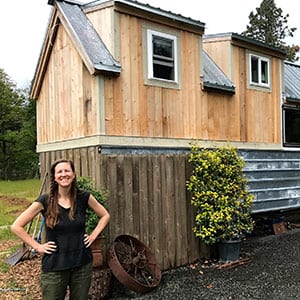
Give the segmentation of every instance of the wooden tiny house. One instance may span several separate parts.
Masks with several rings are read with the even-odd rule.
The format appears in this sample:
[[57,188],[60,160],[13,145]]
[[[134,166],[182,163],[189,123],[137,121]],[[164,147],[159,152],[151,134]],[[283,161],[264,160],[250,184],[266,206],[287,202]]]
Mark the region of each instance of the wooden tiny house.
[[109,193],[108,204],[112,219],[109,228],[110,240],[120,234],[134,235],[154,250],[162,269],[178,266],[195,261],[200,255],[199,241],[192,235],[193,212],[185,184],[191,172],[187,159],[190,143],[196,141],[205,146],[217,145],[227,143],[237,146],[247,161],[246,171],[250,181],[250,189],[256,195],[254,212],[295,207],[300,206],[299,177],[300,151],[287,152],[282,146],[282,106],[285,83],[284,51],[245,38],[236,34],[205,36],[205,23],[130,0],[99,1],[82,5],[74,1],[56,1],[54,5],[32,86],[31,97],[37,100],[37,150],[40,154],[41,172],[46,171],[55,159],[62,157],[73,159],[79,175],[94,177],[96,185],[107,189]]
[[[238,133],[238,141],[244,142],[274,144],[281,145],[282,134],[281,131],[281,106],[283,87],[282,75],[284,71],[284,58],[285,52],[280,49],[268,46],[260,42],[254,41],[233,33],[208,36],[204,40],[204,48],[228,77],[234,82],[236,89],[236,93],[233,100],[236,104],[236,108],[230,110],[233,118],[227,117],[228,122],[233,122],[236,126]],[[264,61],[265,63],[266,72],[268,77],[266,82],[251,82],[251,59],[259,59],[259,68]],[[233,141],[235,137],[231,137],[227,140]]]

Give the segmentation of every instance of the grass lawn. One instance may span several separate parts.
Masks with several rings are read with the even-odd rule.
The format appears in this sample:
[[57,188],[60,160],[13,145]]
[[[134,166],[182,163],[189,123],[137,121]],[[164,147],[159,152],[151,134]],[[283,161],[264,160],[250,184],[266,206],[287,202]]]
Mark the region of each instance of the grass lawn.
[[0,195],[11,196],[16,197],[25,198],[31,201],[35,199],[38,195],[40,189],[41,181],[40,179],[29,179],[29,180],[7,181],[0,181]]
[[0,181],[0,200],[0,240],[11,239],[12,235],[8,227],[15,220],[16,216],[28,206],[35,199],[36,199],[39,193],[41,183],[40,179],[29,179],[31,180],[9,181]]

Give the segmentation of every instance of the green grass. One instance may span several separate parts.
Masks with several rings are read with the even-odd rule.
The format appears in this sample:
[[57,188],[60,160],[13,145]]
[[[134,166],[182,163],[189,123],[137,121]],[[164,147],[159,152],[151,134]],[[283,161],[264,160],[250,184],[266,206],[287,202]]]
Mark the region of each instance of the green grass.
[[3,226],[1,227],[0,228],[0,242],[1,240],[16,239],[16,237],[11,231],[9,226]]
[[40,179],[29,179],[29,180],[7,181],[0,181],[0,195],[14,196],[16,197],[25,198],[31,201],[32,201],[37,198],[40,189],[41,181]]
[[13,205],[9,204],[4,201],[0,201],[0,241],[2,240],[15,239],[15,236],[11,233],[10,229],[6,225],[12,224],[18,214],[26,208],[31,202],[37,198],[39,193],[41,182],[39,179],[28,179],[30,180],[8,181],[0,181],[0,195],[4,196],[8,196],[26,199],[28,200],[28,203],[19,204]]

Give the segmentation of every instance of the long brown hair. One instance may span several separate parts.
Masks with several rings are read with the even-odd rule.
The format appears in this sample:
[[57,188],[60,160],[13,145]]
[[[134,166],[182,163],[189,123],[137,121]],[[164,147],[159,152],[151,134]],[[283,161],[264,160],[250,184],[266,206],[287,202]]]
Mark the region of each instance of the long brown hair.
[[76,177],[74,164],[72,160],[62,159],[58,159],[51,165],[50,172],[50,187],[48,197],[48,205],[47,210],[45,215],[46,219],[46,225],[52,229],[58,222],[58,185],[55,179],[55,170],[56,166],[60,163],[68,163],[71,167],[71,168],[75,175],[75,177],[72,182],[70,192],[70,197],[71,205],[69,213],[69,219],[73,221],[76,207],[77,186],[77,182]]

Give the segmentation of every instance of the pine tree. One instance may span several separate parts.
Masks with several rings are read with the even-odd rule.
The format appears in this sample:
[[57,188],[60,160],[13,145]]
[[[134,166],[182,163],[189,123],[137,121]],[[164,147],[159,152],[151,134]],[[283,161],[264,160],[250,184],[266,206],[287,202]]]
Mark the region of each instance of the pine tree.
[[295,45],[290,46],[286,45],[284,39],[287,37],[293,37],[293,33],[298,29],[294,27],[288,28],[288,22],[289,14],[284,16],[281,8],[277,8],[274,0],[263,0],[260,5],[260,7],[256,8],[256,13],[251,12],[249,16],[249,25],[247,25],[246,30],[241,34],[247,37],[263,42],[269,45],[284,49],[286,50],[287,54],[286,59],[290,61],[296,61],[299,59],[295,56],[299,50],[299,46]]

